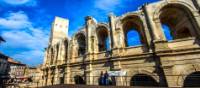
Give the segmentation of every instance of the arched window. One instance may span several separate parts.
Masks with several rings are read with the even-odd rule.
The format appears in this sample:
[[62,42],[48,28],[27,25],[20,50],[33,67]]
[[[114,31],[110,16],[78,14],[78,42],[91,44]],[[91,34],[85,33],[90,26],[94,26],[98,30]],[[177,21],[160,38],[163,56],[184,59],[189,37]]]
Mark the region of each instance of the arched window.
[[86,38],[84,34],[81,33],[76,36],[77,37],[78,49],[78,56],[81,56],[85,54],[86,52]]
[[191,74],[186,77],[184,81],[184,87],[200,87],[200,72],[195,72]]
[[122,20],[123,24],[123,29],[125,40],[125,46],[127,47],[132,46],[141,45],[145,44],[145,38],[144,40],[145,36],[143,30],[143,26],[142,22],[139,17],[133,16],[129,16],[131,17],[126,17],[126,18]]
[[109,49],[110,48],[108,34],[108,29],[105,27],[98,27],[97,30],[98,43],[99,51],[105,51]]
[[161,23],[162,27],[163,30],[167,40],[172,40],[184,38],[191,37],[193,36],[195,32],[195,28],[194,24],[192,24],[193,17],[192,19],[191,13],[188,9],[183,6],[179,5],[170,5],[166,6],[160,10],[160,14],[161,13],[159,18],[160,18]]
[[154,86],[155,87],[160,85],[155,81],[157,80],[153,80],[155,79],[150,76],[143,74],[138,74],[136,75],[131,78],[130,85],[132,86],[136,86],[149,87],[153,87]]
[[111,49],[110,44],[110,40],[107,36],[106,41],[106,50],[110,50]]
[[171,31],[168,25],[164,24],[162,24],[162,27],[167,40],[173,40],[173,35],[172,37]]
[[67,59],[68,51],[68,40],[65,40],[64,42],[64,46],[65,56],[65,61]]
[[132,46],[141,45],[142,44],[140,40],[141,39],[140,36],[139,32],[134,29],[130,29],[127,33],[126,36],[127,40],[126,38],[127,42],[127,46]]

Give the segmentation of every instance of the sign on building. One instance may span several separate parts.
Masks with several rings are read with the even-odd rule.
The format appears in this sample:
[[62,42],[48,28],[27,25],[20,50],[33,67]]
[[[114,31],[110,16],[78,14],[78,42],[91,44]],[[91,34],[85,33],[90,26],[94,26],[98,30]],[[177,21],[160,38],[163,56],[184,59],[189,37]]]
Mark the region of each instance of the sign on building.
[[125,76],[126,75],[126,71],[108,71],[109,76]]

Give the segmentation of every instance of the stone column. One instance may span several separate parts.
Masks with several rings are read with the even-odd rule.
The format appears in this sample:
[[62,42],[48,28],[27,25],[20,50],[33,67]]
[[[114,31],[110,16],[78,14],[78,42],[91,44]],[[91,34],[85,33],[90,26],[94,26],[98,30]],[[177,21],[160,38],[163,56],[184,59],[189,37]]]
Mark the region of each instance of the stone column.
[[51,85],[51,75],[52,77],[51,73],[51,69],[49,69],[47,75],[48,73],[47,81],[47,85]]
[[64,77],[64,84],[71,84],[70,80],[71,80],[70,76],[71,74],[70,67],[70,63],[75,62],[73,61],[72,61],[74,56],[73,55],[75,51],[74,52],[73,46],[74,48],[73,40],[74,39],[70,40],[67,47],[68,47],[67,54],[66,63],[64,73],[65,77],[64,75],[65,79]]
[[153,38],[151,34],[148,26],[147,22],[146,18],[147,19],[145,16],[141,15],[141,19],[143,23],[144,31],[145,35],[144,38],[145,36],[144,40],[146,38],[147,43],[148,51],[152,51],[152,45],[151,47],[152,41],[153,39],[151,38]]
[[67,59],[67,47],[64,40],[63,42],[62,40],[62,44],[61,42],[59,52],[59,56],[58,60],[60,61],[59,64],[64,64],[65,62],[66,57]]
[[86,58],[88,58],[85,60],[89,61],[89,62],[86,67],[85,71],[86,79],[86,84],[89,85],[93,85],[93,77],[92,68],[92,64],[91,64],[94,58],[94,47],[95,49],[94,45],[95,47],[94,42],[94,36],[93,34],[97,24],[95,19],[89,16],[87,16],[85,20],[86,20],[86,32],[87,38],[86,36],[87,40],[86,38],[87,44],[86,42],[87,46],[87,54]]
[[45,49],[44,56],[44,60],[43,64],[47,65],[48,61],[47,63],[48,60],[47,59],[48,52],[47,54],[47,49]]
[[57,64],[58,56],[59,51],[58,48],[59,47],[57,43],[54,47],[54,52],[53,65],[56,65]]
[[150,5],[145,5],[142,7],[145,15],[146,21],[147,19],[147,24],[149,29],[152,33],[151,32],[152,36],[154,45],[154,49],[157,51],[159,51],[169,49],[167,43],[164,33],[161,26],[162,25],[160,21],[159,16],[157,17],[154,16],[155,13],[152,11],[155,11],[155,7],[154,7]]
[[200,1],[198,0],[192,0],[192,1],[194,5],[197,9],[200,14]]
[[125,46],[124,37],[123,29],[122,24],[120,18],[117,18],[115,15],[111,14],[110,13],[109,19],[110,19],[111,33],[110,32],[111,36],[111,43],[112,47],[110,48],[121,48]]
[[63,72],[65,72],[64,76],[65,74],[64,78],[65,77],[64,83],[67,84],[73,84],[71,82],[72,78],[71,77],[71,73],[69,65],[69,64],[68,62],[66,68],[65,66],[65,71]]
[[46,69],[43,69],[43,81],[42,86],[46,86],[47,80],[46,80],[48,77]]
[[115,31],[116,27],[115,26],[116,22],[115,24],[116,17],[112,12],[109,16],[109,19],[110,31],[111,44],[111,48],[116,48],[117,47],[116,43],[117,45],[115,35],[116,34]]
[[54,78],[54,84],[59,84],[59,74],[60,76],[59,72],[59,68],[57,67],[56,66],[55,71],[54,75],[55,73]]
[[147,26],[148,24],[150,29],[153,33],[154,40],[159,41],[166,40],[166,39],[163,32],[162,33],[162,29],[161,25],[162,25],[160,21],[159,17],[153,18],[155,17],[154,14],[153,10],[155,10],[155,8],[152,8],[154,7],[148,5],[144,5],[143,7],[143,11],[144,11],[146,17],[145,17],[147,20]]
[[[193,16],[194,20],[192,18],[192,25],[194,25],[194,29],[195,27],[197,34],[197,36],[200,40],[200,11],[199,13],[196,11],[192,11],[192,13],[194,17]],[[199,0],[199,2],[200,2],[200,1]],[[195,26],[195,24],[196,24],[196,25]]]
[[165,75],[165,79],[166,77],[168,87],[183,87],[176,82],[179,81],[175,78],[178,78],[178,75],[174,75],[172,71],[172,67],[174,66],[163,66],[163,68]]

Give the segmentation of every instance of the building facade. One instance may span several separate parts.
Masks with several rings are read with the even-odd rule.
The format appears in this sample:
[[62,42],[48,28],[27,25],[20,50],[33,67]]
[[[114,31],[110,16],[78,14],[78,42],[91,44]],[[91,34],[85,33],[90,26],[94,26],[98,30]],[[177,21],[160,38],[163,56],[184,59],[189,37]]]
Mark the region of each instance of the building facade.
[[[8,59],[9,57],[0,52],[0,88],[2,84],[3,85],[9,78],[9,74],[8,73],[10,69],[9,70],[9,66]],[[0,36],[0,44],[6,41]]]
[[10,67],[9,65],[10,69],[9,74],[11,78],[10,80],[13,80],[10,82],[22,82],[25,77],[23,76],[25,76],[26,64],[23,64],[19,62],[15,61],[11,58],[8,58],[8,60]]
[[[56,17],[53,23],[48,47],[46,48],[43,66],[42,68],[43,72],[42,82],[45,87],[45,85],[66,84],[75,84],[98,85],[100,73],[108,71],[112,72],[125,72],[125,75],[121,76],[111,76],[109,79],[112,85],[121,86],[156,86],[173,87],[196,86],[200,86],[200,47],[200,0],[161,0],[158,2],[143,5],[139,10],[133,12],[129,12],[120,16],[116,16],[113,14],[109,14],[109,23],[99,23],[94,18],[89,16],[85,18],[85,26],[82,28],[70,38],[67,36],[69,21],[66,19]],[[128,42],[129,38],[127,35],[130,30],[133,30],[137,32],[140,38],[140,44],[135,46],[130,46]],[[169,27],[169,31],[172,38],[169,40],[164,31],[163,25],[167,25]],[[108,39],[109,43],[105,43]]]
[[26,82],[30,83],[26,86],[29,87],[27,86],[37,87],[42,86],[42,82],[44,82],[40,79],[42,79],[42,72],[40,67],[42,66],[40,65],[37,67],[27,67],[25,73],[25,78],[27,78]]
[[5,54],[0,53],[0,85],[6,82],[9,78],[9,74],[8,73],[10,69],[9,70],[8,56],[4,55]]

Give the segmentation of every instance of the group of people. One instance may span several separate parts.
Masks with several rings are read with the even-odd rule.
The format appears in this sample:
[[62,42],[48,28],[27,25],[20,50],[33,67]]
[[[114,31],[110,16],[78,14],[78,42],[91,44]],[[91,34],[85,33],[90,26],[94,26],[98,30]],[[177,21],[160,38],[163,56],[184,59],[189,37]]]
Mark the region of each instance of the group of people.
[[104,73],[103,74],[103,70],[100,75],[99,81],[99,85],[110,85],[111,83],[109,79],[109,75],[107,71]]

